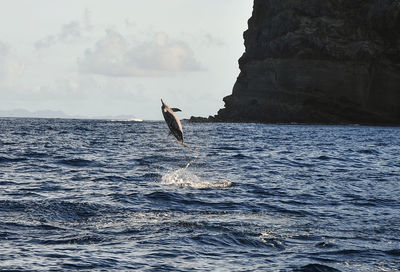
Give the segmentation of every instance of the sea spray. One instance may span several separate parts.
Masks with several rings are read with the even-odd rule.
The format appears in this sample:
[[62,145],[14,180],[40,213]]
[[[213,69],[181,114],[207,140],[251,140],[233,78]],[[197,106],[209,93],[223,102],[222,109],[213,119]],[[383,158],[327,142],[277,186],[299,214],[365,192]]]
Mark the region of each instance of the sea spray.
[[219,188],[226,188],[232,186],[232,182],[228,180],[222,180],[214,181],[206,180],[200,177],[194,173],[189,169],[190,163],[187,163],[186,167],[171,171],[169,171],[161,177],[161,183],[165,185],[173,185],[177,186],[194,188],[198,189]]

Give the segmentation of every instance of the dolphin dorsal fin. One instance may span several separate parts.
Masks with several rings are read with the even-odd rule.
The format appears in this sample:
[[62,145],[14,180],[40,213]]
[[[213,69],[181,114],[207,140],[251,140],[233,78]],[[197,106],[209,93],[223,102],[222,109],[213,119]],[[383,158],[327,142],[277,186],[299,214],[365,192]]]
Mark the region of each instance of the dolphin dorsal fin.
[[170,109],[174,112],[180,112],[182,111],[178,108],[172,108]]

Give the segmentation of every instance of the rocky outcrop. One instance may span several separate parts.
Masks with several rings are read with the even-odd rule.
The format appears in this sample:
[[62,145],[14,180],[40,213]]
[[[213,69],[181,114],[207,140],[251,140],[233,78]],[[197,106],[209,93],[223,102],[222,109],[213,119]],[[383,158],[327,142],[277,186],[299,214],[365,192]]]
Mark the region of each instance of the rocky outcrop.
[[293,122],[306,123],[351,123],[374,124],[400,124],[400,0],[305,0],[301,1],[291,0],[255,0],[252,17],[248,20],[248,29],[244,34],[246,51],[239,61],[240,73],[234,86],[232,94],[224,98],[225,107],[213,118],[217,121],[287,123]]

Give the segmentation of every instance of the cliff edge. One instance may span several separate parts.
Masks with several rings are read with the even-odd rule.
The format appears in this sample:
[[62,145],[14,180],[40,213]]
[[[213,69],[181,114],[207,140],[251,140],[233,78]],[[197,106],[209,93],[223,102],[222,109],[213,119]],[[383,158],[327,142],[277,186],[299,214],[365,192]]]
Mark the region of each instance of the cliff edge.
[[327,123],[332,124],[349,123],[372,124],[400,124],[400,0],[323,0],[254,0],[253,14],[248,23],[248,30],[244,32],[245,53],[239,60],[240,73],[234,86],[232,94],[224,98],[225,108],[219,110],[217,115],[210,117],[207,121],[233,122],[296,123]]

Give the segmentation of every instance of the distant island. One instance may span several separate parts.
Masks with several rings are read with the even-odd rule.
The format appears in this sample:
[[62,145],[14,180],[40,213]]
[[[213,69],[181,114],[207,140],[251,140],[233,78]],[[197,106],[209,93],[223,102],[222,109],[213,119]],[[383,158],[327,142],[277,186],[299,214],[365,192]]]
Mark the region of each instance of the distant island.
[[70,116],[61,111],[46,110],[36,111],[31,111],[24,109],[13,109],[11,110],[0,110],[0,117],[5,117],[26,118],[70,118],[73,116]]
[[69,115],[61,111],[45,110],[35,111],[31,111],[24,109],[15,109],[11,110],[0,110],[0,117],[21,118],[48,118],[71,119],[93,119],[110,120],[133,121],[137,121],[142,120],[136,118],[132,115],[127,115],[105,116],[85,116]]
[[273,123],[299,123],[400,125],[400,1],[393,0],[381,1],[342,1],[333,0],[319,1],[311,0],[299,1],[283,0],[279,1],[265,0],[254,0],[253,13],[248,22],[248,30],[244,32],[245,53],[239,60],[239,67],[241,71],[233,88],[232,94],[224,98],[225,106],[217,115],[206,118],[198,117],[191,117],[190,122],[250,122]]

